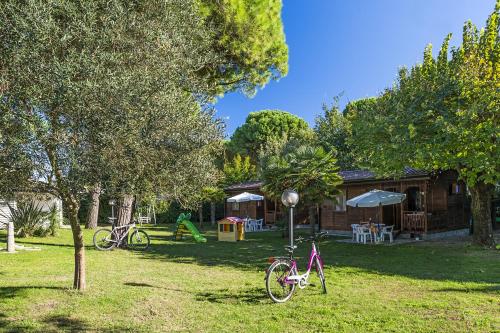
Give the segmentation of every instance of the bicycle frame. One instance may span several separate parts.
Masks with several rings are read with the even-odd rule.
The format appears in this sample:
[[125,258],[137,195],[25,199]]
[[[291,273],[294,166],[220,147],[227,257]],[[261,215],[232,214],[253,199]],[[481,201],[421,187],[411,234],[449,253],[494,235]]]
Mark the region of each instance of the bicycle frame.
[[[121,244],[125,237],[128,237],[128,235],[131,229],[135,228],[136,224],[135,222],[133,223],[121,226],[115,226],[112,231],[112,234],[110,235],[114,235],[118,240],[111,239],[108,241],[113,242],[119,244],[117,245]],[[116,230],[121,229],[125,229],[123,228],[127,228],[122,234],[119,238],[117,237],[120,233]]]
[[303,274],[299,275],[298,273],[298,269],[296,260],[291,256],[290,260],[292,264],[291,271],[296,274],[286,277],[284,282],[287,284],[297,284],[303,281],[307,282],[315,259],[318,258],[322,270],[323,266],[323,262],[316,248],[315,242],[312,242],[312,247],[307,267],[307,271]]

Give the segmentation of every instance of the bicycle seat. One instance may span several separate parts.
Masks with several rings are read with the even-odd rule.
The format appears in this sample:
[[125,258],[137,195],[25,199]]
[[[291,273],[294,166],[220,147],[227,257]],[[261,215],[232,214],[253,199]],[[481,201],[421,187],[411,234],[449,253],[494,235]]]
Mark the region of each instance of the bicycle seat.
[[298,247],[294,245],[293,247],[289,245],[287,245],[286,247],[285,245],[285,249],[289,252],[294,252],[292,251]]

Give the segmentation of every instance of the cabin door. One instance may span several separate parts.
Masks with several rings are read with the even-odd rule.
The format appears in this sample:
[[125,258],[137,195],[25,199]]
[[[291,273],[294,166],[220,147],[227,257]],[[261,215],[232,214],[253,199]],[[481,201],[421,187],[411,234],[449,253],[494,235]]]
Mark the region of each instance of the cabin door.
[[264,205],[264,201],[263,200],[261,201],[256,201],[256,219],[264,219],[265,217]]
[[[401,228],[401,204],[397,204],[393,205],[387,205],[382,207],[382,211],[383,223],[388,226],[393,225],[394,225],[394,230],[400,230]],[[387,188],[386,191],[395,192],[397,192],[395,188]]]

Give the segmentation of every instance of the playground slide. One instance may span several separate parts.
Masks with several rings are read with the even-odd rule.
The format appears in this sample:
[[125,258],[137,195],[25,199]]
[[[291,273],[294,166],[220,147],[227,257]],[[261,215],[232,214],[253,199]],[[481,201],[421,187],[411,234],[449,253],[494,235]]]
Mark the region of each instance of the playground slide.
[[202,235],[200,233],[196,227],[194,226],[192,222],[188,220],[181,221],[191,233],[196,242],[205,242],[207,241],[205,237]]
[[181,214],[177,220],[176,226],[176,230],[174,234],[174,240],[181,240],[184,234],[190,233],[192,235],[196,242],[207,242],[206,238],[201,235],[199,231],[189,219],[191,214]]

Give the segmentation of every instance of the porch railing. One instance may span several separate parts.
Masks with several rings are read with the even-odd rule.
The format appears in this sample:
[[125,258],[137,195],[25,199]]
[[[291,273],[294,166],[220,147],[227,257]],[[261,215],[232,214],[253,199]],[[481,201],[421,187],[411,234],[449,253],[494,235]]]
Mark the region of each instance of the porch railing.
[[403,211],[402,230],[404,232],[420,232],[427,233],[427,220],[425,212],[419,212]]

